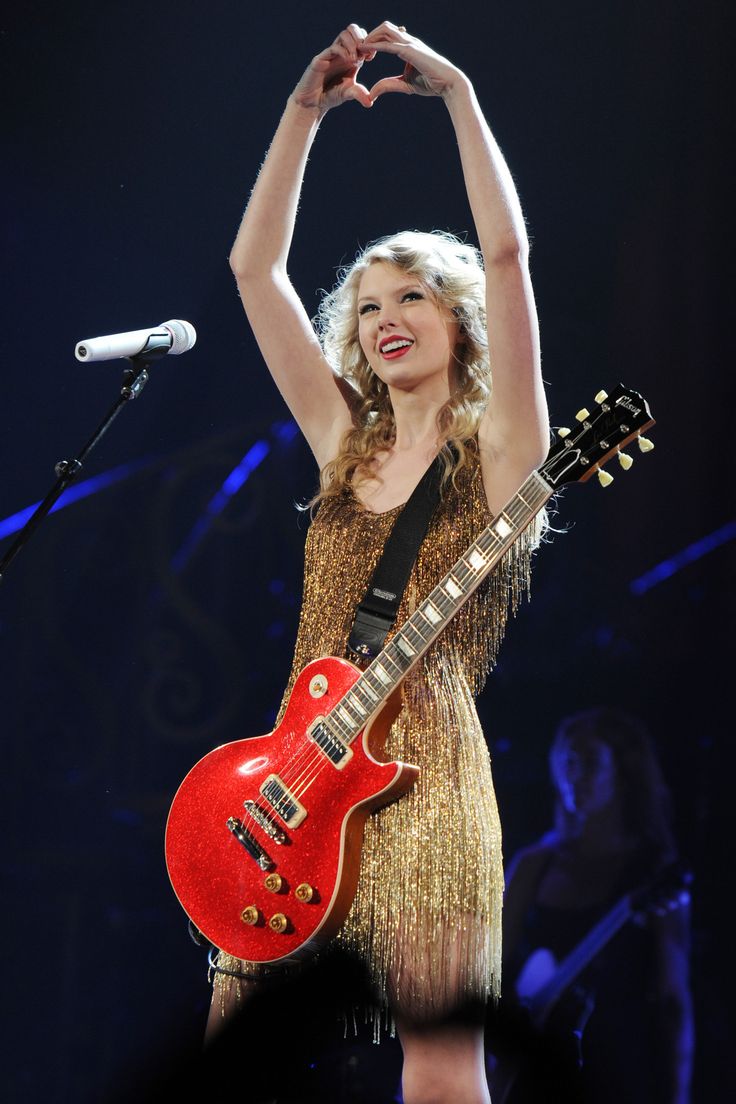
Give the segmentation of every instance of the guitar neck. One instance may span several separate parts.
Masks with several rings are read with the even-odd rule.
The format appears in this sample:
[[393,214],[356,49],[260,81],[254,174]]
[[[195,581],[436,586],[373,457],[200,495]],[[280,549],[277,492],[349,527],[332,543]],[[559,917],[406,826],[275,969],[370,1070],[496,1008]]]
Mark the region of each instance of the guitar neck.
[[529,1011],[533,1021],[537,1026],[541,1026],[560,997],[599,952],[628,921],[634,913],[633,899],[631,894],[624,895],[566,957],[560,962],[553,976],[533,997],[529,1003]]
[[397,632],[353,686],[322,722],[331,736],[346,745],[352,742],[388,699],[486,577],[495,567],[555,491],[538,472],[534,472],[500,513],[467,550]]

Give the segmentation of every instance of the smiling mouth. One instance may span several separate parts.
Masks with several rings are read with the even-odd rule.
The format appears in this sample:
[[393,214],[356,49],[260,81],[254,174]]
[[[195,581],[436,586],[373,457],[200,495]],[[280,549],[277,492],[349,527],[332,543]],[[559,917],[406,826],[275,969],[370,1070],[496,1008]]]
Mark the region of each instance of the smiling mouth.
[[386,359],[395,359],[403,355],[413,346],[413,342],[407,339],[394,339],[382,343],[379,350],[382,357]]

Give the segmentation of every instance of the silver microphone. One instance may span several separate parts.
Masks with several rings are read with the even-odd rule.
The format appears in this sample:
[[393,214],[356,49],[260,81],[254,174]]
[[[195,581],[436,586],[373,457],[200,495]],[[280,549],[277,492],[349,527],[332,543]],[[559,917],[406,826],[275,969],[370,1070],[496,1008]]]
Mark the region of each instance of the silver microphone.
[[87,362],[100,361],[135,356],[143,352],[147,344],[153,339],[153,347],[159,350],[164,349],[166,354],[178,355],[191,349],[196,341],[196,330],[190,322],[179,320],[169,320],[156,327],[88,339],[79,342],[74,349],[77,360]]

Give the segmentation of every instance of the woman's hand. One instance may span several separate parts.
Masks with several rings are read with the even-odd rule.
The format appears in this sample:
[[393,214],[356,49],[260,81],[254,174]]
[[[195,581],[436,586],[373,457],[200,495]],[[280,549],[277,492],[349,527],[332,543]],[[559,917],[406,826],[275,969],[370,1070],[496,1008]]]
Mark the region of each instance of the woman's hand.
[[465,79],[461,71],[447,60],[436,53],[418,39],[407,33],[405,29],[388,22],[384,22],[363,39],[363,48],[374,52],[394,54],[406,63],[402,76],[383,78],[370,89],[370,97],[373,102],[383,93],[390,92],[446,97],[459,80]]
[[302,107],[319,110],[320,115],[351,98],[368,108],[372,106],[372,98],[367,89],[356,81],[357,75],[364,62],[372,59],[375,55],[375,48],[365,46],[366,32],[356,24],[352,24],[337,36],[332,45],[314,57],[292,94],[294,101]]

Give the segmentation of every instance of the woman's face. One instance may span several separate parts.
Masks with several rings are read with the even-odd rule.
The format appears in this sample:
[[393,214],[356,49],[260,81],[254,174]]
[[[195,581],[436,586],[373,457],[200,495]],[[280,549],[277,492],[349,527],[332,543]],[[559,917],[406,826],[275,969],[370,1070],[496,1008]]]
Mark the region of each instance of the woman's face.
[[552,758],[552,773],[563,806],[568,813],[586,816],[600,811],[612,803],[616,792],[617,775],[614,755],[609,745],[598,739],[579,741],[572,739],[565,741],[555,749]]
[[361,278],[358,290],[359,342],[369,365],[379,378],[391,388],[406,390],[436,387],[445,401],[454,383],[455,351],[460,339],[458,321],[449,309],[437,303],[423,282],[416,276],[397,266],[384,262],[376,262],[367,269]]

